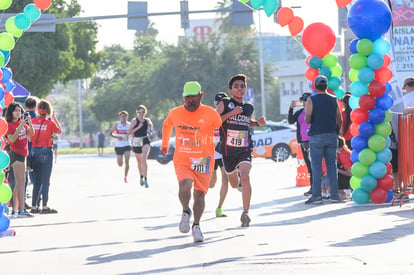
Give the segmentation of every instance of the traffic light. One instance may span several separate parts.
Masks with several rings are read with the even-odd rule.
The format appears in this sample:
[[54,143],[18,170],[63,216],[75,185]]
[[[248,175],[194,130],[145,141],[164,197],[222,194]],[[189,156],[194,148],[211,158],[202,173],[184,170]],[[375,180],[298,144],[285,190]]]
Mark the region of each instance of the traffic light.
[[128,4],[128,17],[127,28],[131,30],[146,31],[148,28],[148,15],[147,2],[135,2],[129,1]]
[[189,15],[188,17],[189,12],[188,8],[188,4],[187,0],[182,0],[184,1],[180,1],[180,5],[181,19],[181,28],[186,29],[190,28],[189,27]]
[[237,0],[233,0],[232,11],[232,24],[235,25],[249,25],[253,24],[253,18],[252,9],[248,6],[245,5],[241,3]]

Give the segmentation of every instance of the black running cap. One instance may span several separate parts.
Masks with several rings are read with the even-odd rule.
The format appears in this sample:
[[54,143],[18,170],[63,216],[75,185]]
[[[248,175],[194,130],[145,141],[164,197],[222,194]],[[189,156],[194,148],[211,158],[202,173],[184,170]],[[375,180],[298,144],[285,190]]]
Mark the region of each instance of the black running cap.
[[318,87],[327,85],[328,81],[326,77],[322,75],[319,75],[315,78],[314,83],[315,87]]

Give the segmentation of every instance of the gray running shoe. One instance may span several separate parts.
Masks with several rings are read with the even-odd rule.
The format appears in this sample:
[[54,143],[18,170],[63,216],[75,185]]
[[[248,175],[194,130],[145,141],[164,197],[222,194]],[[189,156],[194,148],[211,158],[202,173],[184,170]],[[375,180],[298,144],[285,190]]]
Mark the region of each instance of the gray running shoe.
[[188,233],[190,230],[190,223],[191,211],[190,209],[190,214],[183,212],[182,215],[181,220],[179,225],[179,229],[181,233]]
[[241,227],[249,227],[249,224],[251,220],[248,214],[249,213],[243,212],[240,219],[241,223]]
[[194,243],[200,242],[204,242],[204,238],[200,228],[198,225],[194,225],[192,229],[192,235],[194,239]]

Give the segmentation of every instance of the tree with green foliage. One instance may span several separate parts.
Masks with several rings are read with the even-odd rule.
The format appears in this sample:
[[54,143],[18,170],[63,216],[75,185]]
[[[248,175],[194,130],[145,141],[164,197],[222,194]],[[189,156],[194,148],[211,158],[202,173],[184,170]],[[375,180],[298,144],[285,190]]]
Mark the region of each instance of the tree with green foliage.
[[[97,36],[97,24],[93,22],[85,22],[81,23],[68,23],[56,25],[56,32],[52,33],[39,33],[25,32],[19,40],[12,52],[10,62],[8,66],[12,69],[13,75],[13,79],[17,81],[27,88],[34,95],[40,97],[44,97],[48,95],[54,84],[60,81],[66,82],[70,80],[79,79],[84,79],[92,77],[97,70],[97,65],[103,53],[96,52]],[[53,0],[50,8],[43,12],[52,13],[58,18],[71,18],[79,15],[81,11],[81,7],[76,0],[72,0],[69,4],[64,0]],[[20,1],[14,1],[12,5],[7,11],[9,13],[21,13],[26,5],[33,2],[30,0],[22,0]]]

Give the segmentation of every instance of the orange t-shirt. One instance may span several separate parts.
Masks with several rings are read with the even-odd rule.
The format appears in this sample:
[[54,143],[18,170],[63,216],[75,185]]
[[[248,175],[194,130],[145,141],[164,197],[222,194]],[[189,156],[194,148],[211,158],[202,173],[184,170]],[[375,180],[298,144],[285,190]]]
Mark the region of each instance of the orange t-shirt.
[[197,163],[202,164],[209,164],[205,168],[209,170],[199,171],[192,169],[198,172],[207,173],[212,171],[214,164],[214,130],[220,127],[222,123],[221,117],[216,110],[211,107],[201,104],[197,110],[193,112],[187,111],[183,105],[172,109],[163,123],[162,147],[169,148],[169,139],[171,135],[173,127],[175,127],[176,137],[175,151],[173,160],[175,165],[183,165],[189,167],[194,167]]

